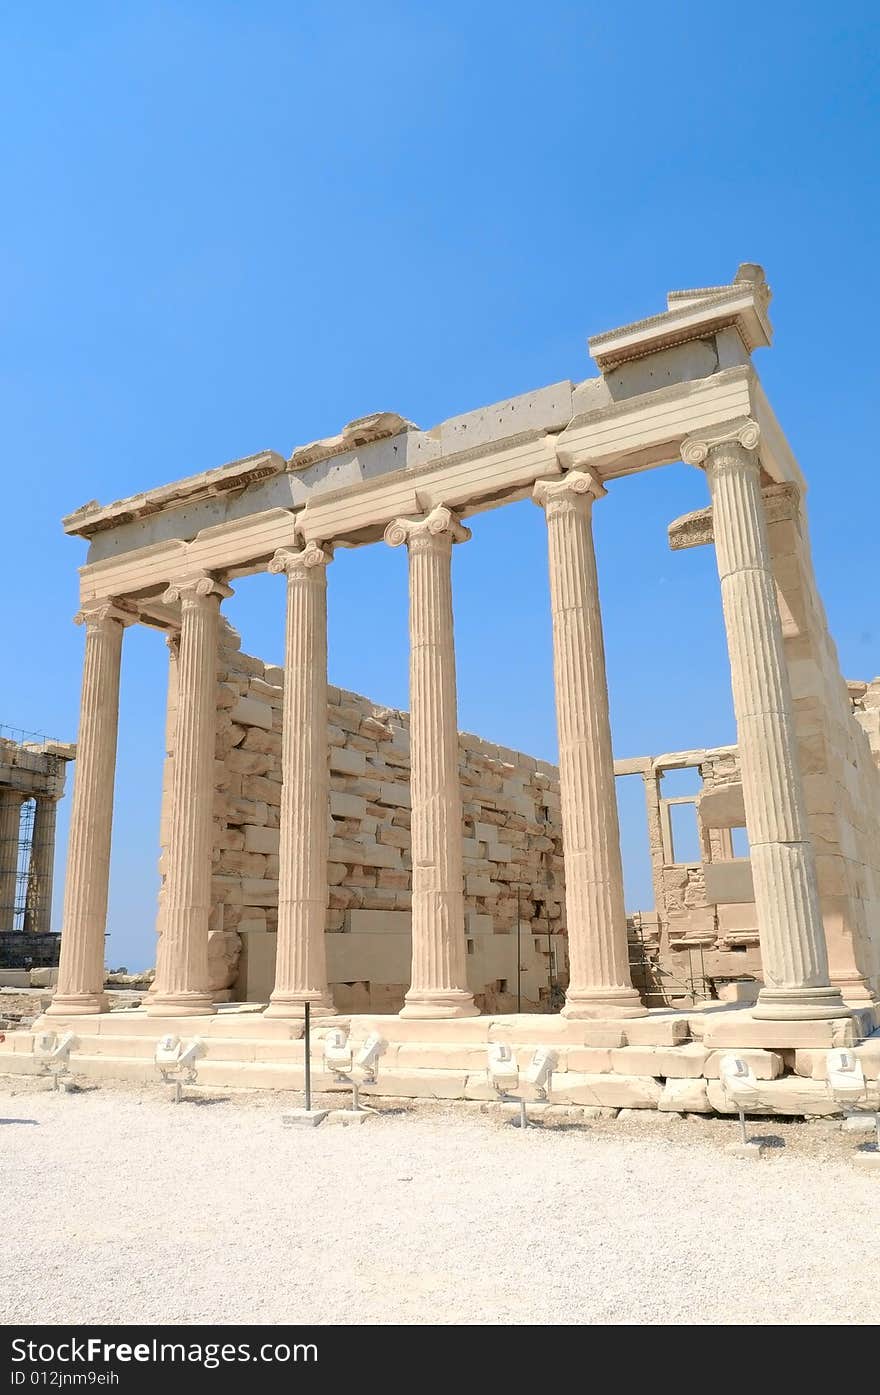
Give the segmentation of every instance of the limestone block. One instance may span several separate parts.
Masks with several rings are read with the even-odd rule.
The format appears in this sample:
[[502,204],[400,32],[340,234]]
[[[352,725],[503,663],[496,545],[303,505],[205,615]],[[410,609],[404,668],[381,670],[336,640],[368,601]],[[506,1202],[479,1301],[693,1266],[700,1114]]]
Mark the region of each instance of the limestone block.
[[257,825],[245,825],[243,830],[244,838],[244,846],[247,851],[268,854],[277,855],[279,851],[280,830]]
[[467,912],[466,917],[466,933],[471,936],[487,934],[492,934],[494,926],[492,915],[473,912]]
[[742,783],[732,783],[705,790],[697,799],[697,806],[703,828],[720,829],[744,827],[746,822]]
[[687,1016],[660,1011],[650,1013],[647,1017],[625,1020],[624,1027],[627,1044],[631,1046],[672,1046],[681,1044],[689,1040],[691,1034]]
[[330,771],[357,776],[364,775],[367,767],[366,757],[363,752],[353,750],[347,747],[333,747],[329,751]]
[[[388,1068],[395,1070],[418,1071],[429,1069],[464,1070],[470,1073],[485,1072],[487,1060],[486,1046],[482,1043],[463,1043],[447,1046],[429,1043],[411,1043],[405,1042],[389,1048],[389,1053]],[[385,1074],[384,1063],[381,1074]]]
[[[753,1020],[749,1012],[721,1012],[707,1018],[703,1042],[708,1049],[740,1050],[751,1046],[771,1049],[780,1048],[815,1047],[827,1049],[836,1044],[844,1045],[853,1044],[852,1024],[846,1019],[841,1023],[842,1029],[838,1034],[832,1021],[781,1021]],[[834,1041],[837,1035],[849,1036],[850,1040]]]
[[241,958],[238,970],[237,993],[249,1003],[266,1003],[274,986],[277,943],[277,934],[256,930],[241,937]]
[[708,1096],[707,1082],[706,1078],[676,1078],[667,1080],[657,1105],[658,1110],[665,1111],[711,1113],[712,1109]]
[[328,979],[330,983],[350,983],[358,981],[385,983],[407,982],[411,965],[411,947],[409,935],[398,933],[390,934],[383,930],[327,934],[325,941]]
[[329,887],[338,886],[345,880],[348,870],[347,865],[336,862],[329,862],[327,869]]
[[754,903],[755,899],[750,859],[740,858],[702,864],[705,886],[705,898],[710,904],[723,903],[729,904]]
[[[784,1068],[782,1056],[777,1052],[753,1048],[736,1052],[749,1066],[757,1079],[762,1080],[774,1079],[782,1075]],[[720,1078],[720,1063],[725,1055],[732,1054],[728,1051],[713,1051],[708,1054],[703,1067],[703,1076],[715,1079]]]
[[241,916],[236,927],[239,936],[254,933],[260,933],[265,934],[267,930],[267,922],[265,913],[248,907],[247,913]]
[[[811,1078],[820,1081],[827,1081],[827,1052],[823,1050],[796,1050],[795,1055],[795,1071],[798,1076]],[[866,1080],[877,1081],[880,1076],[880,1039],[869,1039],[862,1045],[854,1048],[854,1053],[860,1061]]]
[[230,987],[235,983],[237,974],[242,942],[238,933],[230,930],[221,931],[213,930],[208,933],[208,959],[209,991],[214,992]]
[[565,1047],[560,1049],[559,1060],[560,1069],[564,1072],[574,1072],[588,1074],[601,1074],[610,1072],[612,1068],[611,1060],[612,1052],[608,1047],[595,1047]]
[[380,829],[378,835],[378,841],[389,846],[407,849],[411,847],[412,839],[410,830],[393,826],[387,826]]
[[[512,1014],[508,1016],[496,1016],[483,1019],[488,1025],[488,1041],[508,1043],[512,1045],[582,1047],[586,1045],[617,1046],[621,1040],[621,1031],[615,1025],[586,1020],[567,1019],[558,1014]],[[608,1026],[607,1040],[602,1040],[603,1034],[592,1029]]]
[[242,882],[242,892],[245,904],[251,906],[277,906],[278,898],[278,882],[265,879],[245,877]]
[[[826,1084],[790,1074],[774,1080],[761,1081],[758,1100],[748,1110],[748,1114],[813,1115],[832,1115],[841,1113],[841,1108],[831,1096]],[[727,1114],[736,1113],[736,1108],[730,1101],[719,1080],[707,1080],[709,1102],[717,1112]]]
[[265,856],[257,853],[228,849],[223,851],[217,864],[218,870],[224,873],[236,874],[253,878],[263,878],[266,874],[266,866],[267,860]]
[[428,1070],[408,1071],[392,1069],[383,1071],[380,1066],[380,1074],[375,1083],[363,1085],[361,1092],[365,1095],[395,1095],[414,1098],[457,1099],[466,1098],[467,1073],[463,1071],[447,1070]]
[[332,837],[330,843],[330,856],[331,860],[348,864],[371,867],[399,868],[401,864],[401,853],[399,849],[377,844],[376,842],[363,843]]
[[272,707],[269,703],[256,698],[246,697],[240,697],[231,710],[231,717],[233,722],[246,727],[255,727],[268,731],[272,729]]
[[228,822],[237,825],[267,825],[269,814],[269,808],[265,802],[238,798],[227,798],[222,807],[222,811]]
[[497,1020],[486,1016],[480,1017],[431,1021],[401,1018],[382,1014],[374,1014],[357,1019],[357,1040],[361,1041],[374,1032],[389,1042],[431,1042],[456,1045],[463,1042],[468,1043],[481,1042],[485,1046],[489,1039],[490,1026]]
[[411,794],[409,785],[403,782],[397,783],[382,782],[376,801],[385,806],[411,808]]
[[280,780],[273,780],[264,776],[252,775],[242,777],[242,794],[244,798],[265,803],[270,806],[280,806],[282,786]]
[[273,757],[267,753],[239,748],[235,748],[229,752],[225,762],[226,770],[243,775],[264,774],[274,766]]
[[377,932],[409,934],[411,930],[411,913],[407,911],[375,910],[355,910],[351,911],[348,917],[349,928],[352,933]]
[[703,1046],[696,1043],[689,1043],[682,1046],[668,1048],[630,1045],[611,1051],[612,1070],[621,1075],[657,1076],[690,1079],[700,1076],[709,1054]]
[[615,1074],[582,1074],[568,1072],[564,1075],[554,1079],[553,1097],[556,1102],[622,1108],[657,1109],[662,1092],[661,1084],[653,1077],[626,1077]]
[[360,819],[364,817],[366,813],[367,802],[364,797],[334,790],[330,793],[330,812],[334,817]]

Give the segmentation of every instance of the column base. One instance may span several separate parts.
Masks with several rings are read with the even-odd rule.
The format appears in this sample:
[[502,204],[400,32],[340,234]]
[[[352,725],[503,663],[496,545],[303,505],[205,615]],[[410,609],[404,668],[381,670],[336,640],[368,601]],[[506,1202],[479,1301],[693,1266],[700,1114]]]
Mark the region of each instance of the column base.
[[337,1009],[331,997],[311,994],[277,994],[273,992],[268,1003],[261,1016],[268,1018],[278,1018],[302,1022],[305,1016],[305,1003],[310,1003],[310,1018],[333,1016],[337,1014]]
[[843,1001],[838,988],[829,986],[818,987],[762,988],[751,1014],[754,1019],[771,1021],[822,1020],[851,1017],[851,1011]]
[[104,992],[89,994],[55,994],[43,1015],[63,1017],[73,1016],[92,1015],[109,1012],[109,1000]]
[[569,990],[566,995],[566,1001],[561,1010],[561,1016],[569,1019],[580,1020],[610,1018],[633,1018],[648,1015],[648,1008],[642,1003],[638,993],[634,988],[608,989],[590,990]]
[[199,993],[164,994],[160,992],[145,1000],[143,1005],[147,1016],[165,1018],[214,1015],[217,1007],[209,993]]
[[855,1008],[866,1008],[877,1009],[880,1004],[880,994],[874,990],[869,980],[863,975],[855,973],[851,975],[831,975],[831,986],[839,991],[846,1005]]
[[435,993],[428,990],[410,991],[406,994],[404,1006],[397,1015],[405,1019],[440,1020],[480,1016],[480,1011],[474,1001],[472,994],[465,990],[439,990]]

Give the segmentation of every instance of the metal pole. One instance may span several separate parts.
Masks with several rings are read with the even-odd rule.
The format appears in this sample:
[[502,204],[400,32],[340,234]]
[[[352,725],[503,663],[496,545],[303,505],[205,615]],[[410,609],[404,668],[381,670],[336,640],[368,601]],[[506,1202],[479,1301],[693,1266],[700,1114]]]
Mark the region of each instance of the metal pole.
[[521,1013],[522,1008],[521,991],[521,970],[522,966],[521,957],[521,894],[519,884],[517,887],[517,1012]]
[[748,1142],[746,1127],[744,1110],[741,1107],[738,1111],[741,1129],[741,1140],[744,1145]]
[[519,1105],[520,1103],[520,1128],[524,1129],[528,1127],[528,1121],[526,1107],[526,1103],[524,1098],[520,1098]]
[[311,1112],[311,1075],[310,1052],[310,1003],[307,999],[304,1005],[304,1073],[305,1095],[305,1108],[307,1112]]

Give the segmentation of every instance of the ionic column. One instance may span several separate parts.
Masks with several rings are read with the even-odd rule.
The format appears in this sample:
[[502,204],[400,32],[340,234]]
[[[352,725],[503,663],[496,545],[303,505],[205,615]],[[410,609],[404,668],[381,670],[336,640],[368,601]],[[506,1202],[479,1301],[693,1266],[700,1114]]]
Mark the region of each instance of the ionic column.
[[22,794],[12,789],[2,789],[0,793],[0,931],[11,931],[14,927],[20,846],[21,809],[23,800]]
[[412,814],[412,980],[400,1016],[428,1019],[453,1018],[479,1015],[467,982],[464,918],[462,829],[451,575],[451,545],[471,537],[447,507],[437,506],[422,519],[395,519],[385,531],[385,539],[392,547],[407,543],[409,562],[411,790]]
[[537,481],[533,498],[543,507],[547,520],[565,884],[570,980],[562,1015],[573,1018],[643,1015],[646,1011],[631,981],[604,648],[592,527],[592,502],[607,491],[588,470],[576,469],[559,479]]
[[159,1017],[205,1015],[215,1011],[209,988],[207,944],[211,889],[218,627],[220,604],[232,589],[204,574],[173,583],[162,597],[166,604],[181,602],[181,631],[177,665],[178,705],[171,794],[167,876],[162,912],[162,931],[158,943],[156,979],[153,992],[146,1002],[147,1014]]
[[278,550],[269,565],[270,572],[287,574],[286,647],[283,705],[278,922],[275,984],[265,1016],[301,1019],[306,1001],[322,1015],[335,1012],[327,981],[325,942],[329,832],[328,806],[329,790],[327,714],[327,591],[326,568],[333,551],[310,541],[300,552]]
[[85,625],[86,633],[79,728],[67,856],[58,984],[47,1014],[58,1016],[90,1014],[107,1010],[108,1004],[103,991],[105,939],[118,723],[120,669],[123,628],[134,621],[132,615],[106,602],[84,608],[75,620]]
[[32,843],[27,885],[24,931],[32,933],[46,933],[50,932],[54,863],[57,800],[49,796],[39,796],[36,801]]
[[714,536],[728,647],[752,871],[765,984],[752,1015],[767,1019],[831,1018],[848,1015],[838,990],[830,986],[826,947],[817,887],[814,851],[809,836],[793,718],[792,698],[761,493],[758,424],[743,420],[682,442],[681,459],[705,468],[712,499]]

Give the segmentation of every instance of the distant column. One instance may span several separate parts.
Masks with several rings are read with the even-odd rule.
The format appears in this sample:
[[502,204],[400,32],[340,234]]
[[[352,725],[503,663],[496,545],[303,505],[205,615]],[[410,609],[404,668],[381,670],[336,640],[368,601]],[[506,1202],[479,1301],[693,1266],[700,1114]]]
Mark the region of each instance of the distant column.
[[589,471],[575,468],[561,478],[536,482],[534,500],[544,508],[547,522],[558,735],[566,914],[571,977],[562,1014],[572,1018],[643,1015],[647,1011],[631,981],[603,635],[592,527],[592,509],[595,498],[606,494],[599,480]]
[[119,691],[123,629],[134,620],[132,615],[107,602],[86,606],[75,619],[85,625],[86,634],[79,729],[68,845],[58,984],[47,1014],[59,1016],[91,1014],[107,1010],[108,1003],[103,991],[105,940],[118,725]]
[[400,1016],[427,1019],[455,1018],[480,1015],[468,987],[464,919],[462,826],[451,571],[452,545],[471,536],[449,509],[439,505],[421,519],[396,518],[384,532],[390,546],[408,545],[409,565],[412,890],[412,979]]
[[25,932],[44,934],[50,932],[54,865],[57,799],[49,796],[39,796],[36,801],[30,861],[28,873],[24,927]]
[[335,1012],[327,981],[325,934],[328,889],[329,799],[327,708],[327,567],[333,551],[310,541],[301,551],[278,550],[268,569],[287,576],[286,649],[283,704],[278,921],[275,985],[264,1016],[301,1019],[307,1001],[321,1015]]
[[13,930],[18,878],[18,866],[20,847],[20,829],[23,795],[9,788],[0,790],[0,932]]
[[229,587],[204,574],[174,582],[162,597],[166,603],[181,602],[181,632],[177,665],[178,703],[170,812],[168,863],[154,991],[145,1002],[148,1015],[161,1017],[206,1015],[216,1011],[208,985],[208,921],[210,916],[218,637],[220,602],[232,593]]
[[826,945],[817,887],[814,851],[809,835],[794,726],[792,700],[761,491],[758,424],[747,419],[702,436],[688,437],[681,446],[681,460],[705,468],[712,499],[714,537],[727,639],[753,881],[765,984],[752,1015],[772,1020],[836,1018],[849,1015],[838,989],[830,987]]

